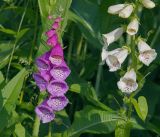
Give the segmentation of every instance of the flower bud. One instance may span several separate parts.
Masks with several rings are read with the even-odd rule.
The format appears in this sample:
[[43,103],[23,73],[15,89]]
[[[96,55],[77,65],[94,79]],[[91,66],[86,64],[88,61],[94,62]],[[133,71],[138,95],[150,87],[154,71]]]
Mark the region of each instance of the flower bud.
[[128,5],[122,9],[119,13],[119,16],[123,18],[127,18],[132,14],[133,10],[133,6],[132,5]]
[[119,4],[111,6],[108,8],[108,13],[113,14],[117,14],[127,5],[125,4]]
[[151,9],[155,7],[155,3],[153,1],[149,0],[141,0],[141,2],[145,8]]
[[139,27],[139,23],[137,19],[136,18],[132,20],[127,27],[127,33],[130,35],[135,35],[138,31]]
[[112,43],[118,40],[122,35],[124,31],[123,27],[119,27],[121,28],[118,28],[111,32],[106,34],[103,34],[103,39],[106,45],[108,45],[108,46]]

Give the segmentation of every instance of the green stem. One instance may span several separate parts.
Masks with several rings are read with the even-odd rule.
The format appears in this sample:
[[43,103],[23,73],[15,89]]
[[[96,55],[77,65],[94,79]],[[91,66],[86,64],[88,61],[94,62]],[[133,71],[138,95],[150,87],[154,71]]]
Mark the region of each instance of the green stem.
[[52,137],[52,122],[49,123],[49,128],[48,137]]
[[10,57],[7,70],[6,77],[6,84],[8,81],[9,72],[11,64],[13,57],[13,53],[14,55],[15,50],[18,40],[18,38],[17,37],[21,29],[24,18],[24,17],[26,13],[27,8],[28,6],[29,0],[28,0],[27,4],[22,15],[19,25],[16,36],[16,39],[14,43],[12,51]]
[[102,72],[103,70],[103,66],[102,65],[98,65],[98,70],[96,78],[96,81],[95,88],[97,96],[99,96],[99,90],[101,79]]

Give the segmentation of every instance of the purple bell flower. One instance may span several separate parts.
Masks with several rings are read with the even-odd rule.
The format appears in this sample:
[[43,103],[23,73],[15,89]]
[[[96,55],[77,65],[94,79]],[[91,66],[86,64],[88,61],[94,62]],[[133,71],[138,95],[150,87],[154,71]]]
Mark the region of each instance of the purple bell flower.
[[41,91],[43,91],[47,89],[48,81],[39,73],[35,73],[34,72],[33,77],[36,83],[40,90]]
[[52,28],[56,30],[59,28],[59,22],[55,22],[52,24]]
[[50,96],[50,97],[47,101],[48,106],[51,108],[53,109],[51,110],[58,111],[59,111],[65,108],[67,105],[69,101],[68,100],[65,96],[56,97],[52,96]]
[[52,49],[49,59],[53,65],[60,65],[63,61],[64,59],[63,50],[60,44],[58,42],[55,47]]
[[45,33],[48,38],[49,38],[56,34],[56,31],[52,29],[49,30]]
[[70,72],[71,72],[69,68],[63,60],[63,63],[62,64],[58,66],[54,66],[51,70],[50,73],[53,77],[54,79],[59,80],[64,80],[69,76]]
[[43,103],[36,107],[35,111],[37,115],[40,119],[42,122],[43,123],[47,123],[51,121],[55,118],[55,114],[54,114],[52,109],[47,105],[46,101],[43,102]]
[[47,87],[48,92],[53,96],[62,96],[67,92],[69,88],[66,82],[64,81],[54,80],[50,82]]
[[50,52],[51,51],[47,52],[38,58],[36,60],[36,65],[37,65],[39,70],[42,70],[49,71],[51,67],[51,62],[49,60]]
[[47,40],[47,44],[52,47],[56,45],[58,42],[58,38],[57,34],[55,34]]

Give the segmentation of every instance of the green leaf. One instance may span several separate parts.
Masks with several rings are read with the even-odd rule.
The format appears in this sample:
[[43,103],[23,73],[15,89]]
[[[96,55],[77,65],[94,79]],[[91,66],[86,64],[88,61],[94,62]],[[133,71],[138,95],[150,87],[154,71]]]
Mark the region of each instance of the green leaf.
[[28,32],[29,30],[29,28],[24,28],[26,29],[21,29],[20,32],[18,32],[16,36],[17,40],[17,42],[20,38],[24,36],[24,34]]
[[8,34],[15,35],[16,35],[16,31],[6,28],[4,28],[1,24],[0,27],[0,31]]
[[145,98],[146,97],[140,96],[138,99],[138,103],[136,99],[132,98],[131,101],[134,106],[135,109],[139,117],[140,117],[144,122],[146,118],[148,113],[148,107],[147,102]]
[[4,80],[4,78],[2,72],[0,70],[0,85]]
[[17,137],[31,137],[29,134],[21,124],[22,123],[19,123],[15,125],[15,133]]
[[65,136],[72,137],[77,137],[82,133],[86,133],[103,134],[107,134],[113,132],[115,130],[117,119],[118,121],[119,116],[116,115],[107,111],[103,111],[90,106],[87,106],[82,110],[78,112],[76,112],[74,119],[75,119],[71,127],[66,130],[63,135],[63,137],[67,137]]
[[70,88],[70,91],[78,93],[84,98],[95,106],[96,106],[104,110],[106,110],[112,112],[113,112],[113,110],[104,104],[99,101],[95,91],[93,87],[92,88],[91,84],[85,83],[81,83],[83,84],[72,84]]
[[16,105],[16,102],[18,98],[20,92],[23,84],[24,78],[25,77],[27,73],[26,69],[23,69],[10,81],[9,82],[1,91],[0,94],[0,122],[1,120],[0,125],[0,131],[2,131],[2,130],[7,124],[10,117],[11,112],[13,111]]
[[128,122],[123,120],[118,120],[115,132],[115,137],[130,137],[131,124],[128,120]]

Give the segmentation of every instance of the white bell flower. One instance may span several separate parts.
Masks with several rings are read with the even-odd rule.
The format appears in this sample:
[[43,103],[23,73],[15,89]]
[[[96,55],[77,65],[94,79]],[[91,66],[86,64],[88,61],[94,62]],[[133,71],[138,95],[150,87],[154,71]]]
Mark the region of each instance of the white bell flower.
[[120,27],[116,29],[109,33],[105,34],[103,34],[103,39],[106,45],[108,46],[112,43],[116,41],[121,37],[124,32],[124,31],[123,27]]
[[138,85],[136,81],[136,74],[134,70],[134,69],[129,70],[131,71],[126,72],[126,74],[121,78],[120,79],[120,80],[117,84],[119,89],[124,93],[129,94],[133,92],[134,90],[135,92],[138,87]]
[[121,64],[124,62],[127,57],[128,53],[128,50],[123,48],[118,48],[112,51],[109,51],[107,54],[106,63],[109,67],[109,71],[114,72],[112,71],[116,71],[121,68]]
[[133,7],[130,3],[129,5],[128,5],[122,9],[119,13],[119,17],[124,18],[128,18],[132,13],[134,8]]
[[155,3],[153,1],[149,0],[141,0],[141,2],[145,8],[151,9],[155,7]]
[[138,31],[139,27],[139,23],[137,19],[136,18],[132,20],[127,27],[127,33],[130,35],[135,35]]
[[138,49],[140,53],[139,56],[139,60],[144,64],[147,66],[149,66],[152,61],[156,59],[155,58],[157,57],[157,54],[155,50],[154,49],[150,49],[152,48],[145,42],[143,40],[139,40],[138,45]]
[[101,55],[102,61],[103,63],[106,59],[108,54],[108,52],[104,46],[102,49]]
[[108,13],[113,14],[114,14],[114,15],[119,13],[126,5],[127,4],[119,4],[111,6],[108,8]]

